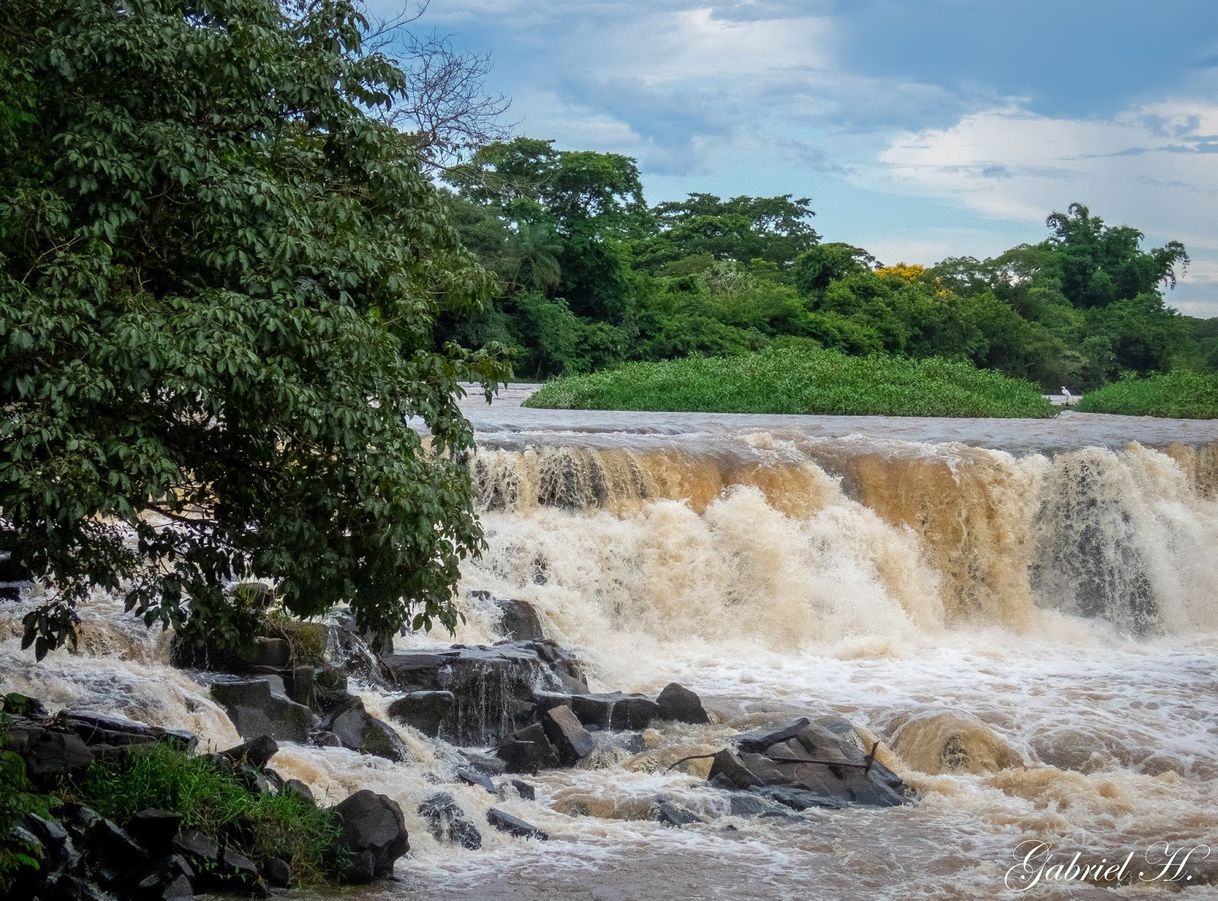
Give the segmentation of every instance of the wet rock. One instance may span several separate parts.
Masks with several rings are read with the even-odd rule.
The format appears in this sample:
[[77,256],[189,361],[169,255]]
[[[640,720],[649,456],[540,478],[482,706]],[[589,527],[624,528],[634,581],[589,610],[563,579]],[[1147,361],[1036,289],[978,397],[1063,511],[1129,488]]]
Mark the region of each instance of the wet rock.
[[457,768],[456,773],[459,780],[468,785],[481,787],[492,795],[496,794],[496,788],[490,778],[485,774],[476,770],[467,768]]
[[163,901],[185,901],[185,899],[193,899],[194,895],[191,879],[184,875],[177,875],[160,890],[160,894],[155,896]]
[[631,755],[637,755],[647,750],[647,744],[641,732],[617,732],[599,731],[591,734],[599,750],[616,750]]
[[218,878],[214,881],[208,879],[210,886],[231,891],[239,891],[257,897],[265,897],[269,893],[258,868],[251,860],[230,847],[226,847],[221,851]]
[[541,829],[535,827],[520,819],[497,808],[491,808],[487,814],[487,820],[496,829],[518,837],[538,839],[544,841],[549,839],[549,835]]
[[495,743],[530,721],[533,715],[535,686],[548,684],[556,688],[563,684],[558,666],[546,660],[535,645],[548,649],[542,641],[481,647],[457,647],[441,650],[386,655],[384,662],[401,686],[427,691],[445,691],[453,694],[453,705],[447,719],[446,738],[457,745],[478,746]]
[[466,816],[452,795],[446,792],[437,792],[424,800],[418,807],[418,814],[429,822],[429,830],[437,841],[456,843],[469,850],[481,849],[482,836],[475,826]]
[[791,721],[767,726],[733,736],[729,739],[742,751],[757,753],[764,752],[770,745],[796,737],[801,732],[812,723],[805,716]]
[[811,808],[840,809],[848,805],[844,802],[831,796],[804,788],[779,785],[757,787],[754,791],[759,795],[797,811],[801,811]]
[[513,734],[495,750],[498,757],[505,762],[506,772],[535,774],[541,769],[557,767],[559,763],[558,755],[540,724],[534,724]]
[[660,719],[696,724],[707,724],[711,721],[703,707],[697,694],[676,683],[669,683],[657,698]]
[[263,769],[278,751],[278,744],[268,735],[262,735],[227,750],[220,752],[220,756],[235,763],[242,763]]
[[501,775],[506,771],[504,763],[499,757],[466,749],[459,752],[468,764],[469,768],[478,773],[490,775]]
[[147,860],[147,854],[144,848],[138,843],[123,829],[111,820],[103,818],[94,823],[88,832],[85,846],[88,856],[124,872],[128,872],[138,868]]
[[541,716],[541,725],[558,755],[560,763],[566,766],[573,766],[593,751],[597,745],[592,737],[582,725],[570,707],[563,705],[546,710]]
[[11,716],[30,717],[46,717],[50,714],[40,700],[15,692],[11,692],[3,696],[3,703],[0,707],[0,711]]
[[548,639],[516,642],[517,647],[534,653],[548,668],[548,676],[562,690],[574,692],[588,692],[588,685],[582,666],[573,652]]
[[541,640],[545,637],[540,616],[532,604],[521,600],[511,599],[495,599],[494,603],[500,610],[502,614],[499,626],[500,633],[509,640],[522,641]]
[[315,703],[318,690],[317,677],[322,668],[305,665],[292,668],[290,677],[286,681],[287,694],[290,699],[303,705],[312,707]]
[[97,886],[87,880],[71,874],[65,873],[53,876],[48,880],[46,896],[57,901],[114,901],[113,896],[103,891]]
[[220,847],[215,839],[194,828],[188,828],[180,831],[171,843],[173,851],[182,857],[195,872],[204,872],[215,870],[219,866]]
[[244,738],[255,738],[265,735],[280,741],[306,742],[314,725],[314,716],[309,708],[292,701],[282,694],[272,692],[270,683],[264,679],[216,682],[211,687],[211,696],[225,709],[238,732]]
[[255,638],[250,663],[255,666],[261,666],[277,668],[284,668],[289,666],[292,656],[291,644],[285,639],[259,636]]
[[654,806],[654,815],[658,821],[667,826],[680,827],[704,822],[703,818],[684,807],[670,800],[661,798],[657,800]]
[[126,824],[126,832],[154,856],[159,857],[169,854],[174,839],[178,834],[183,818],[181,814],[164,810],[149,808],[141,811],[132,816]]
[[46,786],[60,775],[79,771],[94,761],[94,754],[80,738],[73,734],[54,732],[28,721],[17,721],[10,724],[5,734],[0,737],[7,749],[16,752],[25,762],[28,775],[37,785]]
[[355,858],[346,879],[353,884],[363,884],[390,875],[395,861],[409,850],[409,842],[402,812],[398,804],[391,799],[368,790],[362,790],[346,799],[334,808],[343,823],[342,841]]
[[281,794],[296,796],[310,804],[315,805],[315,798],[311,789],[308,785],[301,781],[296,779],[289,779],[284,784],[281,790]]
[[192,751],[198,743],[197,737],[188,731],[156,727],[122,717],[69,709],[57,714],[53,722],[54,728],[75,734],[91,747],[124,747],[161,742],[181,751]]
[[757,794],[741,792],[732,794],[729,800],[729,815],[741,817],[784,817],[789,815],[788,809]]
[[346,748],[400,762],[408,758],[407,749],[398,734],[387,724],[367,713],[360,698],[353,698],[333,713],[324,727],[335,734]]
[[0,551],[0,582],[9,583],[17,583],[30,581],[33,577],[32,571],[9,551]]
[[516,779],[512,779],[508,782],[513,787],[520,798],[531,801],[536,799],[536,791],[534,786],[522,780]]
[[587,727],[595,726],[601,729],[622,730],[645,729],[659,714],[659,705],[642,695],[617,693],[594,693],[568,694],[556,692],[537,692],[536,699],[539,709],[543,711],[564,705],[569,706],[581,723]]
[[712,767],[708,775],[708,780],[723,787],[741,789],[749,789],[763,784],[762,780],[747,767],[738,755],[729,750],[725,749],[716,753],[713,759]]
[[311,742],[318,747],[342,747],[341,739],[334,733],[327,730],[323,730],[312,735]]
[[262,866],[262,875],[270,886],[285,888],[291,886],[292,872],[288,862],[280,858],[270,858]]
[[388,709],[390,716],[432,737],[441,737],[454,732],[456,709],[456,697],[452,692],[437,690],[419,690],[406,695],[391,703]]

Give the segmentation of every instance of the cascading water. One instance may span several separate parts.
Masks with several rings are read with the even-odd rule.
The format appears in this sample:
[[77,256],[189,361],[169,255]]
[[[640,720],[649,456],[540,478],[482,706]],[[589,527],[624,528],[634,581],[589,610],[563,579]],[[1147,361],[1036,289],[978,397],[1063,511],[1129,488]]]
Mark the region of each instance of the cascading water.
[[[665,889],[679,896],[989,897],[1009,890],[1003,881],[1021,841],[1036,839],[1088,858],[1141,856],[1155,844],[1218,845],[1218,427],[1067,415],[1051,424],[877,420],[818,420],[551,413],[470,406],[480,438],[472,469],[489,548],[463,571],[464,622],[456,635],[400,638],[400,648],[494,641],[495,610],[470,590],[529,600],[545,614],[549,635],[579,653],[595,687],[653,692],[673,680],[695,689],[720,722],[710,726],[668,724],[643,732],[641,748],[603,748],[575,769],[546,772],[536,779],[537,800],[499,799],[455,781],[455,749],[400,726],[412,760],[399,765],[337,749],[285,745],[274,763],[284,776],[304,779],[332,802],[364,786],[400,799],[414,849],[378,897],[642,897]],[[844,714],[881,743],[879,758],[920,790],[921,803],[903,809],[822,811],[786,821],[733,817],[698,762],[669,772],[680,758],[714,751],[729,734],[783,715]],[[19,652],[12,626],[0,647],[3,684],[61,705],[76,704],[194,730],[215,748],[236,742],[230,723],[189,675],[166,667],[165,641],[121,618],[114,603],[100,596],[86,614],[82,658],[56,653],[35,667]],[[415,809],[440,784],[478,822],[492,802],[547,830],[550,843],[521,842],[483,828],[483,849],[470,852],[434,841]],[[669,829],[649,818],[658,795],[718,818],[703,826]],[[1078,897],[1101,887],[1068,883],[1034,890],[1042,896]],[[1156,891],[1169,883],[1135,878],[1122,892]],[[390,697],[368,689],[368,711],[383,714]]]

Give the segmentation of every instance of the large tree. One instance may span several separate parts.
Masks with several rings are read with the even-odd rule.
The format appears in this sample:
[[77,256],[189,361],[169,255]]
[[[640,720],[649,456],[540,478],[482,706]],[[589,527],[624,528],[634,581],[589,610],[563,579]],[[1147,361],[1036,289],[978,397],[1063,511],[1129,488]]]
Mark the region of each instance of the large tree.
[[[391,107],[406,85],[400,69],[360,46],[365,20],[349,0],[8,0],[0,14],[0,526],[11,531],[19,560],[55,586],[54,600],[26,617],[26,639],[40,655],[74,633],[74,606],[92,586],[122,590],[149,624],[192,621],[223,629],[230,607],[224,586],[250,573],[275,579],[287,609],[308,616],[347,599],[365,627],[380,631],[454,620],[451,598],[460,560],[482,546],[462,457],[473,439],[453,400],[458,378],[494,379],[499,370],[488,356],[432,347],[431,326],[439,311],[474,308],[487,289],[487,277],[460,246],[431,184],[421,175],[411,141],[370,113]],[[406,423],[409,416],[429,427],[430,443]]]

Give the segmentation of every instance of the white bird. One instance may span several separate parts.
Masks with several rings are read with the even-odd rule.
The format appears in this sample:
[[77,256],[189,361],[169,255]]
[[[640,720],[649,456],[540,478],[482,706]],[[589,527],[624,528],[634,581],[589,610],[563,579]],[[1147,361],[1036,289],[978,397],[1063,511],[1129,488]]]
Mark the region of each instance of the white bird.
[[1065,405],[1070,405],[1073,398],[1072,394],[1068,388],[1063,385],[1060,390],[1065,399]]

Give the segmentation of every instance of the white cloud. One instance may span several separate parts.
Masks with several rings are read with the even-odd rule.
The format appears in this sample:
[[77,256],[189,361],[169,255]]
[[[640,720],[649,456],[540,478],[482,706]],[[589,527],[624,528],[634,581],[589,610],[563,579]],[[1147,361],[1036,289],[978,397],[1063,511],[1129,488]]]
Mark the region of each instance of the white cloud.
[[1109,119],[1056,118],[1033,114],[1015,104],[966,115],[951,127],[897,135],[878,156],[878,164],[864,169],[859,177],[871,187],[948,199],[990,217],[1018,221],[1042,220],[1048,211],[1081,201],[1108,222],[1133,225],[1157,240],[1176,237],[1195,250],[1218,250],[1215,203],[1218,198],[1218,153],[1207,152],[1218,148],[1218,103],[1183,98],[1135,107]]

